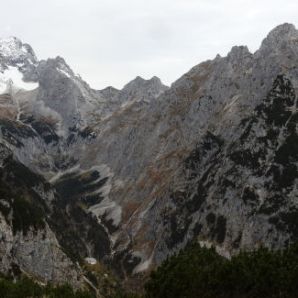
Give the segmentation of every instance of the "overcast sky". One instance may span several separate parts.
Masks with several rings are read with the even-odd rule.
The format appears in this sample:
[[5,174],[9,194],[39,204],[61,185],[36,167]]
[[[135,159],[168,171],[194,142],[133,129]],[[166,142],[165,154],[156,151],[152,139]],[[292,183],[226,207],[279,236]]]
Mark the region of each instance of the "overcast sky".
[[120,88],[129,81],[139,75],[147,79],[155,75],[161,78],[164,83],[170,84],[195,65],[204,60],[215,57],[217,53],[225,56],[233,45],[247,45],[251,51],[255,51],[269,31],[277,25],[286,22],[298,24],[298,0],[142,0],[1,0],[0,37],[15,36],[32,45],[39,59],[43,59],[59,55],[63,57],[76,73],[80,74],[93,88],[100,89],[110,85]]

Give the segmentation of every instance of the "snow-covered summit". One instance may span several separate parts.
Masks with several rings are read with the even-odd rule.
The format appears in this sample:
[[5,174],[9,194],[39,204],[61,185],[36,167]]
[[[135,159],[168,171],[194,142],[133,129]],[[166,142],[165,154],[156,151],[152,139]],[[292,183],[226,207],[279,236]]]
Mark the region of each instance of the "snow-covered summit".
[[35,72],[38,61],[34,52],[30,45],[24,43],[19,39],[15,37],[9,37],[7,38],[0,39],[0,94],[14,92],[20,90],[32,90],[38,87],[38,85],[36,82],[36,77]]
[[31,63],[34,64],[38,61],[35,54],[33,50],[30,45],[24,43],[19,39],[15,37],[10,37],[6,38],[0,39],[0,62],[3,62],[3,60],[10,61],[10,62],[19,63],[24,62],[24,60],[26,60]]

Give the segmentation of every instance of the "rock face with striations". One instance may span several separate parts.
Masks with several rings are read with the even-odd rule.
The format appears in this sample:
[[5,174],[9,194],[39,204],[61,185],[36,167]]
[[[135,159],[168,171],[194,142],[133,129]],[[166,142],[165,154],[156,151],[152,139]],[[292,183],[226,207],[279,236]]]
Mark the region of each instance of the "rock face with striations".
[[18,161],[13,158],[13,154],[5,145],[0,144],[0,158],[1,162],[0,177],[0,255],[1,257],[0,268],[1,273],[17,276],[21,272],[25,273],[41,282],[64,283],[69,283],[76,288],[83,286],[83,276],[79,267],[63,252],[63,248],[59,244],[56,235],[50,227],[52,225],[51,220],[48,215],[52,203],[57,199],[54,191],[50,189],[50,185],[41,177],[32,172]]
[[[0,59],[2,76],[9,67],[15,67],[27,84],[36,84],[36,88],[17,88],[17,84],[10,84],[0,96],[0,140],[12,153],[14,159],[45,179],[58,197],[50,204],[49,227],[63,248],[77,258],[92,257],[116,267],[123,279],[150,269],[194,239],[208,245],[214,244],[219,252],[227,256],[236,253],[241,249],[252,249],[261,245],[273,248],[281,248],[298,239],[298,192],[297,188],[298,170],[298,104],[296,95],[298,86],[298,33],[293,25],[283,24],[269,33],[258,51],[252,53],[244,46],[234,47],[226,57],[217,57],[197,65],[168,88],[156,77],[146,80],[138,77],[120,90],[110,87],[103,90],[93,90],[60,58],[38,61],[31,48],[12,38],[10,47],[0,41]],[[62,221],[57,209],[66,214],[66,222]],[[1,53],[7,46],[15,51]],[[8,84],[8,79],[2,79],[3,84]]]

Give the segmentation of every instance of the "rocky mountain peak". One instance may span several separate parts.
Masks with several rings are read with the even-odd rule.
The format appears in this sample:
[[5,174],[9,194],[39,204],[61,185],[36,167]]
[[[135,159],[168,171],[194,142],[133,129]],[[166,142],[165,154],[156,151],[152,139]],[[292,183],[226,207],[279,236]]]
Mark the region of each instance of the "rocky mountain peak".
[[252,55],[249,50],[247,46],[234,46],[228,54],[228,58],[232,60],[239,59],[243,58],[243,57]]
[[50,70],[56,72],[63,75],[65,78],[65,76],[69,78],[70,77],[74,76],[74,74],[70,67],[69,66],[63,58],[59,56],[55,57],[57,58],[51,58],[46,60],[40,61],[39,65],[39,69],[38,67],[40,73],[43,73],[44,69],[47,73]]
[[160,78],[156,76],[154,76],[149,80],[152,84],[156,84],[163,85]]
[[30,45],[24,43],[19,39],[15,37],[10,37],[6,38],[0,39],[0,56],[1,60],[6,60],[6,62],[16,63],[20,63],[25,61],[26,60],[34,64],[37,62],[37,58],[33,50]]
[[270,53],[268,52],[279,53],[285,53],[285,51],[290,49],[295,51],[295,53],[298,49],[298,32],[294,25],[286,23],[281,25],[280,25],[275,28],[271,31],[269,33],[265,39],[264,39],[260,48],[260,52],[265,54],[266,55]]
[[157,77],[155,76],[150,79],[146,80],[139,76],[136,77],[136,78],[124,86],[120,93],[121,93],[122,101],[132,100],[134,99],[138,101],[140,101],[143,99],[149,100],[157,97],[161,94],[166,90],[168,89],[168,87],[162,84],[161,80]]
[[293,38],[297,38],[298,34],[298,32],[294,25],[293,24],[285,23],[276,27],[272,30],[271,30],[267,36],[266,40],[270,40],[270,41],[278,43],[279,42],[282,40],[285,40]]
[[165,87],[162,83],[160,79],[158,77],[154,76],[150,79],[145,79],[139,76],[138,76],[133,80],[129,82],[129,83],[124,86],[123,90],[128,89],[135,89],[139,87],[150,87],[154,86],[162,88],[163,87]]
[[101,90],[99,90],[99,94],[109,101],[115,100],[120,91],[112,86],[109,86]]

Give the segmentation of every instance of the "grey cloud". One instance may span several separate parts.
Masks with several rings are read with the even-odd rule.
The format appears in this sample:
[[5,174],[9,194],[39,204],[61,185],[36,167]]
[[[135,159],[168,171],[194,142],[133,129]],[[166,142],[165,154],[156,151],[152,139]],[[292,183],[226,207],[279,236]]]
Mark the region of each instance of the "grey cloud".
[[284,22],[291,22],[295,24],[297,17],[298,5],[296,1],[286,0],[282,2],[274,0],[165,0],[49,0],[42,1],[33,0],[12,0],[1,3],[1,9],[6,12],[0,18],[0,36],[14,35],[31,44],[40,59],[59,55],[63,56],[73,69],[80,74],[92,87],[100,89],[108,85],[113,85],[119,88],[133,78],[138,75],[148,78],[154,75],[159,76],[165,83],[169,84],[179,77],[190,68],[196,64],[206,59],[212,58],[218,53],[225,55],[234,44],[247,44],[251,51],[255,51],[266,34],[275,26]]

